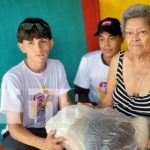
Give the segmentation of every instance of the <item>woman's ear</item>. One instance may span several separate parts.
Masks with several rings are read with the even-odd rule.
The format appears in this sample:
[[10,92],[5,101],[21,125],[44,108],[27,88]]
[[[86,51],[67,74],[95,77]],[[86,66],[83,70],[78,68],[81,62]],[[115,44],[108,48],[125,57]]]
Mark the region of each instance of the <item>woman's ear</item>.
[[25,51],[24,47],[22,43],[18,42],[18,47],[24,54],[25,52]]

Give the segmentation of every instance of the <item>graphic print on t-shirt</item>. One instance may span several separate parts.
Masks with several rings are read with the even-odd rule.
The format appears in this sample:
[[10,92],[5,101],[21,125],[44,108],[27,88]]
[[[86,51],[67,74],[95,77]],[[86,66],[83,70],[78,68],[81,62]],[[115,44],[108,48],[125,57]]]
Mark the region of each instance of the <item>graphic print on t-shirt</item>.
[[33,96],[31,104],[32,106],[31,105],[32,112],[31,110],[32,114],[29,115],[33,117],[30,118],[36,119],[37,124],[39,122],[45,122],[46,118],[46,109],[48,106],[49,104],[50,106],[50,99],[49,97],[53,95],[52,92],[51,92],[47,90],[46,90],[44,85],[42,85],[42,87],[41,91]]
[[97,90],[99,94],[99,99],[102,100],[103,100],[106,94],[107,90],[107,82],[100,82],[99,87],[98,85]]

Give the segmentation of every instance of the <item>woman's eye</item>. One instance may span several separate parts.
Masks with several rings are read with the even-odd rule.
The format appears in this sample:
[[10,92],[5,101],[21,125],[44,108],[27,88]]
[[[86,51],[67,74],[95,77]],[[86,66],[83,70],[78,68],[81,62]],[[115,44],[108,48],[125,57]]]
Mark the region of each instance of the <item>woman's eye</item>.
[[147,31],[141,31],[138,33],[143,34],[147,33],[145,32]]
[[132,35],[132,32],[127,32],[124,34],[128,35]]

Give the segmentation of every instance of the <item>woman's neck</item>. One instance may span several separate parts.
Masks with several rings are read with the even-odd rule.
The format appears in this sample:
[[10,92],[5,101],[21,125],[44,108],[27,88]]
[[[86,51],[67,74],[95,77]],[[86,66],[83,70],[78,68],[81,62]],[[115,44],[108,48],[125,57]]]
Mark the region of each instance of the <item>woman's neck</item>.
[[150,53],[141,55],[137,55],[129,52],[127,52],[127,56],[130,60],[134,62],[134,64],[139,65],[150,65]]

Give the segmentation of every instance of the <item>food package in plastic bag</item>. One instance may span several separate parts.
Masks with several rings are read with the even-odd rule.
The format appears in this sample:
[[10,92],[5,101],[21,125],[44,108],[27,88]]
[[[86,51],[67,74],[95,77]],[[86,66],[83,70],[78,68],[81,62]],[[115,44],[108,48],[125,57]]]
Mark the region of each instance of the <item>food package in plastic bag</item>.
[[62,136],[66,138],[65,142],[63,143],[64,147],[68,150],[133,150],[133,147],[136,147],[141,150],[144,150],[148,142],[149,136],[149,132],[147,119],[143,117],[130,118],[122,114],[115,110],[110,108],[100,109],[94,109],[90,107],[80,104],[76,105],[71,105],[66,107],[61,110],[52,118],[47,122],[46,127],[48,133],[51,130],[56,129],[56,137]]

